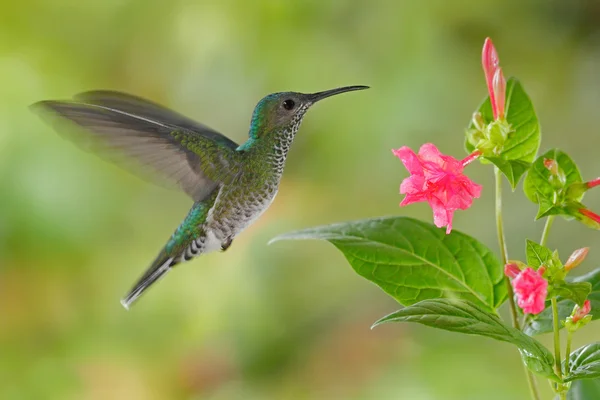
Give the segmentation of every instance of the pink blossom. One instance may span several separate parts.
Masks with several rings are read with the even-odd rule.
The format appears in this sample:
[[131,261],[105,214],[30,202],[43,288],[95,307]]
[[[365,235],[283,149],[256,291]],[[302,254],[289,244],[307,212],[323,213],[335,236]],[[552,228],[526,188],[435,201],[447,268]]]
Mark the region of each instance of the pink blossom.
[[452,227],[453,212],[458,209],[464,210],[472,206],[472,199],[480,196],[482,187],[469,179],[463,172],[464,167],[480,155],[477,151],[461,161],[439,152],[435,145],[429,143],[423,145],[417,154],[407,146],[392,151],[403,163],[411,175],[402,181],[399,192],[406,195],[399,206],[405,206],[412,203],[427,201],[432,208],[434,216],[434,224],[438,227],[447,226],[446,233],[450,234]]
[[499,60],[497,52],[490,38],[486,38],[482,52],[482,64],[485,76],[491,103],[494,119],[504,118],[505,110],[505,103],[506,81],[499,65]]
[[517,304],[525,313],[534,314],[538,314],[544,310],[546,297],[548,292],[548,283],[539,272],[528,267],[523,270],[511,281],[514,291],[517,296]]
[[590,300],[586,300],[581,308],[577,305],[575,307],[572,318],[572,322],[575,323],[577,322],[590,313],[591,309],[591,304]]

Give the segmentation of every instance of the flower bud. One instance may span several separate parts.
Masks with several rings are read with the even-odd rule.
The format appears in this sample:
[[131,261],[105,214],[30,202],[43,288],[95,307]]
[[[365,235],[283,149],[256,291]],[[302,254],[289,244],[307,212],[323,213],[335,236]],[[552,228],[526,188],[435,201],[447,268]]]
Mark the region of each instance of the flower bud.
[[547,270],[547,267],[543,265],[541,266],[537,269],[537,273],[541,276],[543,276]]
[[585,183],[588,189],[600,185],[600,178],[597,178]]
[[503,119],[505,112],[505,102],[506,84],[506,80],[502,72],[502,68],[497,68],[494,74],[492,84],[493,94],[494,92],[495,107],[493,107],[494,111],[494,115],[496,119]]
[[558,164],[554,159],[550,159],[544,158],[543,161],[544,167],[550,171],[551,175],[556,176],[558,173]]
[[594,226],[600,224],[600,215],[596,214],[588,209],[582,208],[578,210],[581,215],[585,217],[585,219],[583,219],[583,222]]
[[506,264],[504,270],[504,274],[511,279],[513,279],[522,271],[516,263],[508,263],[510,264]]
[[583,262],[586,257],[588,253],[589,249],[588,247],[584,247],[576,250],[572,253],[566,262],[564,266],[566,271],[570,271],[572,269],[576,267]]
[[496,71],[499,65],[499,60],[497,52],[490,38],[486,38],[484,44],[482,52],[482,66],[485,74],[486,82],[494,116],[496,120],[498,117],[496,103],[495,93],[493,87],[493,82]]
[[576,305],[575,306],[572,313],[572,323],[576,323],[589,314],[591,310],[591,304],[590,300],[586,300],[584,303],[583,307],[578,307],[580,306]]

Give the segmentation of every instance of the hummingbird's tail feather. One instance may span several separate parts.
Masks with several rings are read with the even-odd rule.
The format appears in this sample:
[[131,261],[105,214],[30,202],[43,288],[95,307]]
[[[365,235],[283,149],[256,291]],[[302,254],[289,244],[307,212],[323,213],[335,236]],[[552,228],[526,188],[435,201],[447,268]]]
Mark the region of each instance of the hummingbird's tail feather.
[[163,251],[161,253],[150,267],[129,292],[121,301],[124,308],[128,310],[133,302],[137,300],[148,288],[164,276],[177,262],[173,257],[165,257]]

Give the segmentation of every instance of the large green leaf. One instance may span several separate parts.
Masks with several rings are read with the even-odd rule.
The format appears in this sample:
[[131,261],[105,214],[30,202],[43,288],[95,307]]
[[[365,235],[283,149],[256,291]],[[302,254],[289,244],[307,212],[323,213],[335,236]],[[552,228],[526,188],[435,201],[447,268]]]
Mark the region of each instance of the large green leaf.
[[[587,274],[576,278],[569,282],[575,283],[588,282],[591,286],[591,291],[587,298],[590,300],[592,309],[592,320],[600,319],[600,269],[597,269]],[[553,330],[552,317],[552,311],[548,302],[547,307],[539,315],[531,316],[524,327],[524,332],[529,335],[534,335],[551,332]],[[564,320],[570,315],[575,305],[574,301],[562,298],[558,302],[559,319]]]
[[593,400],[600,399],[600,379],[599,378],[595,379],[589,379],[579,380],[573,381],[570,389],[567,394],[567,400]]
[[600,377],[600,342],[595,342],[582,347],[572,352],[569,358],[569,375],[563,379],[567,382],[580,379],[596,378]]
[[448,235],[442,230],[430,224],[406,217],[386,217],[317,227],[289,233],[277,237],[271,241],[294,239],[319,239],[329,241],[343,253],[355,271],[360,275],[376,284],[403,305],[409,305],[425,299],[445,297],[470,300],[488,309],[495,309],[500,306],[506,297],[502,264],[489,249],[472,237],[456,231]]
[[460,333],[483,336],[514,344],[519,348],[524,362],[533,372],[558,381],[558,379],[553,370],[553,355],[540,343],[516,329],[504,324],[499,317],[486,311],[470,301],[446,299],[425,300],[395,312],[377,321],[374,326],[391,322],[416,322],[428,326]]
[[[511,130],[499,151],[492,154],[484,153],[484,158],[496,165],[508,179],[514,189],[520,179],[535,159],[541,140],[540,126],[532,102],[519,81],[511,77],[507,82],[505,114],[506,120],[510,124]],[[489,124],[494,120],[489,95],[480,106],[478,111],[482,116],[484,123]],[[465,146],[470,153],[475,150],[473,145],[467,141]],[[476,128],[472,121],[469,126],[469,131]]]

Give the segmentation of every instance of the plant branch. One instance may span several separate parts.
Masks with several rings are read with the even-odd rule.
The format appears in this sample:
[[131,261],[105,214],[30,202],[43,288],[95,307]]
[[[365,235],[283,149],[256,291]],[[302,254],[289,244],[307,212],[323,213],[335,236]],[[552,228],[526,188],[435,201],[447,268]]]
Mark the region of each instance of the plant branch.
[[[558,377],[562,381],[563,377],[561,365],[560,335],[559,319],[557,302],[556,297],[552,297],[551,300],[553,316],[554,340],[555,362],[555,370]],[[564,398],[564,390],[561,385],[557,385],[561,399]]]
[[[494,167],[496,188],[495,203],[495,209],[497,233],[502,262],[505,266],[508,262],[508,253],[504,230],[502,212],[502,178],[501,171],[496,167]],[[508,277],[505,277],[505,281],[507,286],[508,297],[513,327],[520,329],[520,325],[518,319],[517,309],[514,300],[514,293]]]
[[[502,211],[502,178],[501,171],[496,167],[494,167],[496,188],[495,201],[495,209],[497,233],[501,256],[502,261],[505,266],[508,262],[508,253],[504,230]],[[516,305],[514,299],[514,293],[508,277],[505,277],[505,281],[507,289],[507,293],[513,327],[520,330],[520,325],[518,319],[518,315]],[[526,367],[525,368],[526,375],[532,400],[540,400],[540,396],[538,390],[535,378],[532,372]]]
[[567,329],[567,341],[566,345],[565,362],[565,376],[568,376],[570,373],[570,368],[569,361],[571,353],[571,345],[573,332],[571,330]]
[[546,217],[546,220],[544,228],[542,234],[540,245],[545,247],[549,236],[549,232],[551,227],[554,220],[554,216],[553,215]]

